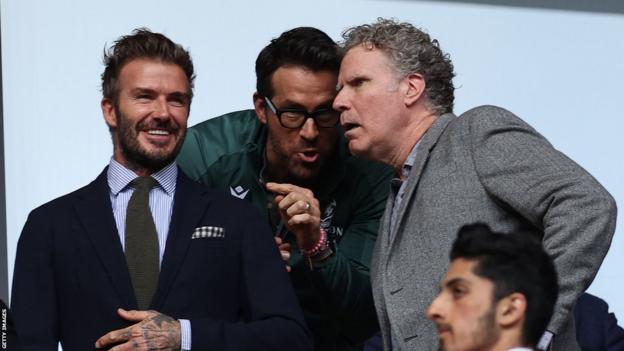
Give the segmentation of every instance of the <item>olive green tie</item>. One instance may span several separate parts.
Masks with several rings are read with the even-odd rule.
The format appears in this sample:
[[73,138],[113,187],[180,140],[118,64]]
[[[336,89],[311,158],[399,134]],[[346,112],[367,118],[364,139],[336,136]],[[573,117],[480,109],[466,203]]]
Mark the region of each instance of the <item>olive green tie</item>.
[[126,215],[125,240],[125,253],[128,267],[139,309],[144,310],[148,309],[158,284],[159,266],[159,246],[157,232],[149,206],[149,192],[157,183],[155,179],[149,176],[135,178],[130,184],[135,189],[128,203]]

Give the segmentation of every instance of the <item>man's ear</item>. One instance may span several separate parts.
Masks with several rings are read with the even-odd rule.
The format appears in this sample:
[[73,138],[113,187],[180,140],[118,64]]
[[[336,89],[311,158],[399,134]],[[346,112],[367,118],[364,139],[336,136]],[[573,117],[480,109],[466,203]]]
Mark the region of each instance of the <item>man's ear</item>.
[[501,299],[497,304],[497,323],[503,328],[508,328],[519,324],[521,328],[526,315],[527,303],[526,297],[521,293],[515,292]]
[[256,93],[253,94],[253,99],[255,111],[257,116],[259,120],[262,124],[266,124],[267,123],[266,108],[266,103],[263,96],[256,92]]
[[406,87],[404,101],[405,105],[409,107],[415,104],[423,96],[425,89],[426,85],[424,77],[421,74],[413,73],[405,77]]
[[109,127],[110,128],[117,128],[117,118],[115,109],[114,104],[112,100],[108,98],[103,98],[101,101],[101,107],[104,118],[106,123]]

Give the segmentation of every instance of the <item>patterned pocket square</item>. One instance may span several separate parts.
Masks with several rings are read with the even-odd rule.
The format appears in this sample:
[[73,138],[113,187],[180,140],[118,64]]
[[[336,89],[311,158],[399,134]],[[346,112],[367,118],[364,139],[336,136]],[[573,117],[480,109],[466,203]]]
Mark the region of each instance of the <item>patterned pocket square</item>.
[[195,228],[195,229],[192,235],[191,239],[208,238],[224,238],[225,234],[225,229],[221,227],[209,226],[204,226],[202,227]]

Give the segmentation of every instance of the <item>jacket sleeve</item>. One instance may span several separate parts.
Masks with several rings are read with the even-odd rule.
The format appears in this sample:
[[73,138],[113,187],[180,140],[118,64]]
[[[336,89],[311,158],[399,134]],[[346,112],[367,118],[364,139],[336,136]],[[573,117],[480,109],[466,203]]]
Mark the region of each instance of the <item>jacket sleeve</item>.
[[613,313],[608,313],[604,325],[606,337],[607,349],[609,351],[615,351],[624,349],[624,330],[620,325],[619,327],[617,319]]
[[615,228],[616,218],[616,205],[614,199],[588,172],[550,145],[548,141],[527,124],[506,110],[491,106],[482,107],[466,112],[462,118],[468,118],[474,165],[481,181],[487,192],[515,211],[543,232],[543,246],[553,259],[559,278],[559,297],[548,329],[556,334],[560,331],[568,317],[576,300],[589,285],[595,276],[609,248]]
[[12,297],[11,308],[14,319],[21,350],[25,351],[34,350],[45,350],[58,351],[59,333],[58,317],[53,268],[53,260],[51,242],[52,234],[50,228],[44,221],[49,216],[44,216],[35,210],[29,216],[21,234],[17,247],[12,288]]
[[235,322],[218,321],[210,319],[191,319],[192,350],[223,350],[227,351],[250,350],[264,350],[305,351],[312,350],[311,335],[305,324],[302,312],[293,290],[290,280],[268,227],[255,210],[247,214],[241,214],[241,222],[246,223],[241,246],[240,257],[243,269],[241,276],[244,286],[239,297],[243,302],[242,320]]
[[614,314],[609,312],[609,306],[604,300],[588,293],[584,293],[579,297],[574,308],[574,314],[577,340],[582,350],[591,351],[605,350],[610,351],[615,351],[624,349],[624,330],[617,324],[617,320]]
[[315,267],[310,273],[317,291],[321,295],[326,306],[324,312],[332,315],[331,321],[336,329],[341,331],[342,335],[357,343],[363,342],[369,338],[379,329],[374,304],[370,279],[370,268],[372,253],[377,236],[380,220],[384,212],[389,189],[389,181],[392,175],[390,168],[374,166],[366,168],[359,180],[351,190],[358,195],[353,197],[351,207],[352,211],[351,218],[337,246],[335,255]]

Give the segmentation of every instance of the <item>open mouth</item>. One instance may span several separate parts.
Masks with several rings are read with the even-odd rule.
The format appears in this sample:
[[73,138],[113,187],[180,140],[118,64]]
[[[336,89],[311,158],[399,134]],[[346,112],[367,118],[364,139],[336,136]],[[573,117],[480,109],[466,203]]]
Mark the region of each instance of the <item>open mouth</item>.
[[344,131],[347,132],[359,126],[356,124],[350,123],[347,123],[343,124]]
[[360,127],[360,125],[351,123],[345,123],[343,126],[343,128],[345,132],[345,137],[348,139],[353,139],[355,138],[355,134],[354,133],[356,128]]
[[318,151],[304,151],[299,153],[300,158],[305,162],[316,162],[318,159],[319,155]]

